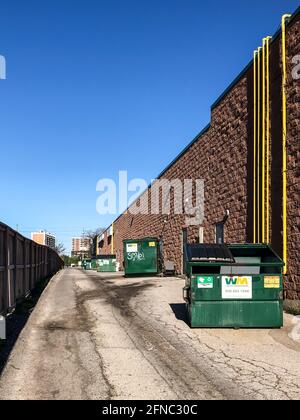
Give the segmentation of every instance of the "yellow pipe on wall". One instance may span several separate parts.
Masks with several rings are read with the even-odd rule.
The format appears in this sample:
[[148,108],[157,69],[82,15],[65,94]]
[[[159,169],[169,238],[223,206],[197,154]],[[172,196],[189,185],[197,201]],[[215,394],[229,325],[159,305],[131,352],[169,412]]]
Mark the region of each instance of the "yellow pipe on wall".
[[260,84],[261,78],[261,52],[262,48],[260,46],[258,49],[258,75],[257,77],[258,81],[257,86],[258,91],[257,98],[258,107],[257,122],[257,181],[258,179],[257,186],[257,241],[259,244],[261,240],[260,233],[260,159],[261,137],[261,109],[261,88]]
[[254,245],[256,242],[257,233],[256,230],[256,201],[257,188],[256,184],[257,180],[256,178],[257,170],[257,58],[258,50],[254,51],[254,156],[253,163],[254,161],[253,174],[253,239]]
[[266,42],[266,38],[263,39],[262,56],[262,146],[261,144],[262,150],[262,159],[261,182],[262,194],[261,206],[262,234],[262,242],[265,243],[265,173],[266,167],[265,169],[266,157],[266,50],[265,46]]
[[112,228],[112,232],[111,247],[111,253],[113,256],[114,252],[114,224],[113,222],[111,228]]
[[282,166],[283,188],[282,194],[283,194],[282,200],[283,210],[283,259],[285,263],[284,274],[288,273],[287,272],[287,260],[288,256],[287,249],[287,105],[286,88],[287,78],[286,41],[286,20],[292,16],[287,14],[282,17],[282,25],[281,23],[282,31],[282,137],[283,135],[282,144],[282,158],[283,162]]
[[263,59],[262,82],[262,153],[262,242],[266,242],[269,243],[269,166],[270,136],[269,138],[270,130],[270,123],[269,84],[270,80],[269,75],[269,41],[272,37],[267,37],[263,39]]
[[270,244],[270,62],[269,58],[270,52],[270,41],[273,37],[267,37],[266,40],[266,242]]

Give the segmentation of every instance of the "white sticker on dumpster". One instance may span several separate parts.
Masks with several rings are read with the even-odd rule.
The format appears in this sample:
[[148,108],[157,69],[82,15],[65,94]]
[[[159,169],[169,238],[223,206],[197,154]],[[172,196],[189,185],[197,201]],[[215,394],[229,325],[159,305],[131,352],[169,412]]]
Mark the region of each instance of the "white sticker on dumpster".
[[213,289],[214,285],[214,277],[210,276],[197,276],[197,287],[200,289]]
[[136,243],[129,243],[131,244],[127,244],[126,247],[127,253],[134,253],[138,252],[138,244]]
[[222,299],[252,299],[252,276],[222,276]]

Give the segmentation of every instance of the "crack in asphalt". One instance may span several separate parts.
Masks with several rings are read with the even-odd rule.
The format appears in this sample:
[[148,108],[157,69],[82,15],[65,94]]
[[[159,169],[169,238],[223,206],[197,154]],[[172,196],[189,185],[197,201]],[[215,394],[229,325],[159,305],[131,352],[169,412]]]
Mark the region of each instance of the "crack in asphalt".
[[[295,398],[295,396],[300,396],[300,386],[292,381],[293,389],[290,382],[289,384],[283,384],[283,377],[288,376],[292,378],[296,378],[299,383],[299,376],[293,374],[286,369],[265,362],[248,359],[244,359],[236,356],[234,357],[229,355],[223,350],[212,347],[202,341],[201,341],[199,337],[196,339],[201,346],[203,346],[210,351],[204,353],[204,357],[212,360],[215,366],[219,365],[220,371],[224,373],[224,367],[233,370],[235,373],[235,381],[240,382],[241,384],[245,383],[249,386],[253,385],[257,383],[266,389],[276,390],[281,393],[281,397],[285,399]],[[173,333],[177,336],[178,340],[182,340],[183,335],[182,332],[177,325],[170,324],[165,322],[164,325],[165,329],[171,328]],[[236,362],[244,363],[248,367],[250,366],[255,368],[255,372],[248,371],[248,373],[243,372],[245,369],[237,367]],[[257,398],[258,395],[265,399],[266,397],[264,393],[256,389],[249,393],[250,398]],[[264,373],[273,377],[273,385],[269,385],[264,377],[259,377]],[[223,341],[228,347],[228,343],[220,338],[213,335],[213,333],[208,333]],[[152,319],[159,320],[160,316],[154,316]],[[247,381],[240,379],[244,376],[247,376]],[[284,387],[288,387],[288,391],[287,391]],[[191,341],[195,341],[192,337]],[[222,356],[224,360],[222,362]],[[275,368],[277,372],[274,371]]]
[[81,319],[85,326],[88,333],[89,333],[90,339],[93,345],[93,349],[99,360],[99,367],[106,386],[107,392],[106,399],[111,400],[116,396],[116,393],[114,387],[109,380],[108,376],[105,371],[105,368],[103,358],[97,348],[96,342],[92,332],[93,324],[90,318],[90,316],[85,306],[85,302],[89,300],[99,299],[98,293],[92,292],[88,292],[82,293],[78,287],[75,288],[76,307],[80,313]]
[[[219,393],[226,398],[242,399],[246,397],[254,399],[267,399],[267,394],[264,390],[275,391],[281,399],[291,399],[300,394],[300,386],[293,379],[300,381],[298,377],[287,369],[262,361],[230,355],[223,349],[210,346],[194,335],[182,331],[178,325],[162,322],[161,317],[148,307],[144,309],[147,299],[131,304],[131,300],[138,295],[139,289],[138,285],[126,286],[115,286],[110,282],[106,282],[104,278],[90,273],[86,275],[88,279],[92,280],[97,289],[109,295],[107,301],[121,314],[121,321],[115,312],[114,316],[136,347],[161,376],[156,363],[159,359],[159,365],[170,370],[177,379],[179,368],[177,358],[179,358],[182,365],[182,359],[188,359],[188,368],[181,365],[181,369],[187,373],[188,381],[180,378],[186,390],[185,395],[190,398],[196,397],[193,373],[188,371],[194,369],[206,378],[207,383],[214,385]],[[181,350],[187,346],[193,348],[193,355],[199,357],[199,348],[195,349],[196,342],[201,345],[200,350],[204,350],[201,356],[206,363],[211,365],[212,376],[216,376],[212,369],[217,370],[223,376],[224,384],[219,384],[220,378],[210,378],[207,369],[201,371],[199,364],[195,364],[187,354]],[[228,385],[224,377],[228,375],[228,381],[232,381],[233,377],[235,382],[243,388],[243,392],[228,392]],[[178,357],[173,356],[173,362],[169,363],[168,356],[170,360],[170,348],[178,352]],[[151,360],[147,354],[149,348],[156,353],[156,361]],[[171,381],[167,384],[174,390],[174,385]],[[149,283],[146,287],[155,287],[154,283]],[[159,341],[167,343],[165,348]],[[163,328],[163,336],[158,332]],[[146,286],[140,286],[141,292]],[[174,346],[174,341],[181,343]],[[147,338],[150,345],[147,349]],[[133,293],[126,293],[132,289]],[[228,347],[228,343],[223,340]],[[141,345],[140,341],[145,343]],[[221,339],[215,336],[216,339]]]
[[[141,290],[153,286],[151,284],[135,287],[128,287],[124,286],[111,288],[105,284],[100,277],[90,274],[85,274],[89,280],[92,280],[98,291],[98,299],[100,290],[105,293],[107,302],[120,312],[120,318],[114,310],[115,319],[124,330],[137,349],[142,353],[145,358],[179,398],[199,398],[199,393],[195,392],[195,388],[199,387],[199,376],[202,376],[201,388],[206,397],[217,398],[225,398],[225,386],[221,392],[216,384],[213,384],[211,379],[185,354],[173,345],[169,340],[150,325],[150,321],[140,317],[128,304],[128,301]],[[83,299],[95,298],[97,291],[93,292],[85,292],[82,296]],[[148,354],[149,350],[146,343],[151,343],[152,351],[155,355],[154,361]],[[157,366],[159,363],[160,369],[167,370],[171,379],[166,379],[166,372],[162,375]],[[226,395],[226,398],[232,398],[232,395]],[[128,291],[130,296],[125,296]],[[135,293],[130,293],[133,289]]]

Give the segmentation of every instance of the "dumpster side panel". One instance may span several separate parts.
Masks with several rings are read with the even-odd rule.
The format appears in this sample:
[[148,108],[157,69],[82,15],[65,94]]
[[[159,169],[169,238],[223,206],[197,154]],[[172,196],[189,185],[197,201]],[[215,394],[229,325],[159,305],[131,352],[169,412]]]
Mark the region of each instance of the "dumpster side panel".
[[98,268],[98,272],[108,273],[111,272],[116,272],[116,259],[112,259],[108,258],[110,259],[99,259]]
[[191,327],[196,328],[281,328],[283,325],[283,315],[282,302],[278,301],[267,302],[261,301],[234,301],[226,302],[222,301],[208,302],[195,302],[190,306],[191,314]]
[[[252,296],[251,300],[257,301],[271,301],[280,299],[283,289],[283,281],[282,276],[276,275],[270,275],[246,276],[252,279],[252,283],[251,287],[252,291]],[[222,300],[222,277],[226,276],[214,275],[204,275],[206,274],[197,276],[192,279],[192,296],[194,301],[218,301]],[[211,278],[213,279],[212,284],[213,287],[205,287],[199,283],[199,279]],[[245,276],[235,276],[242,278]],[[272,279],[277,279],[277,283]]]

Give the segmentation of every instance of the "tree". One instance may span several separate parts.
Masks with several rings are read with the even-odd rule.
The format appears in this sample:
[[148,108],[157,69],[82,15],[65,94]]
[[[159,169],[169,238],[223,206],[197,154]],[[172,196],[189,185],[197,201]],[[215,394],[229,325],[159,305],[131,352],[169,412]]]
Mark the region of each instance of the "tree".
[[93,240],[95,237],[100,235],[107,229],[103,228],[98,228],[94,230],[89,230],[84,232],[83,236],[84,238]]
[[84,232],[83,237],[85,239],[91,240],[90,241],[90,247],[89,252],[91,256],[96,255],[97,251],[97,238],[107,229],[103,228],[98,228],[94,230],[89,230]]
[[78,265],[78,264],[80,260],[80,258],[78,257],[71,257],[67,255],[62,255],[61,257],[63,260],[66,267],[68,267],[72,265],[73,264]]
[[56,245],[54,249],[57,253],[57,254],[61,256],[65,253],[66,249],[62,243],[60,243]]

